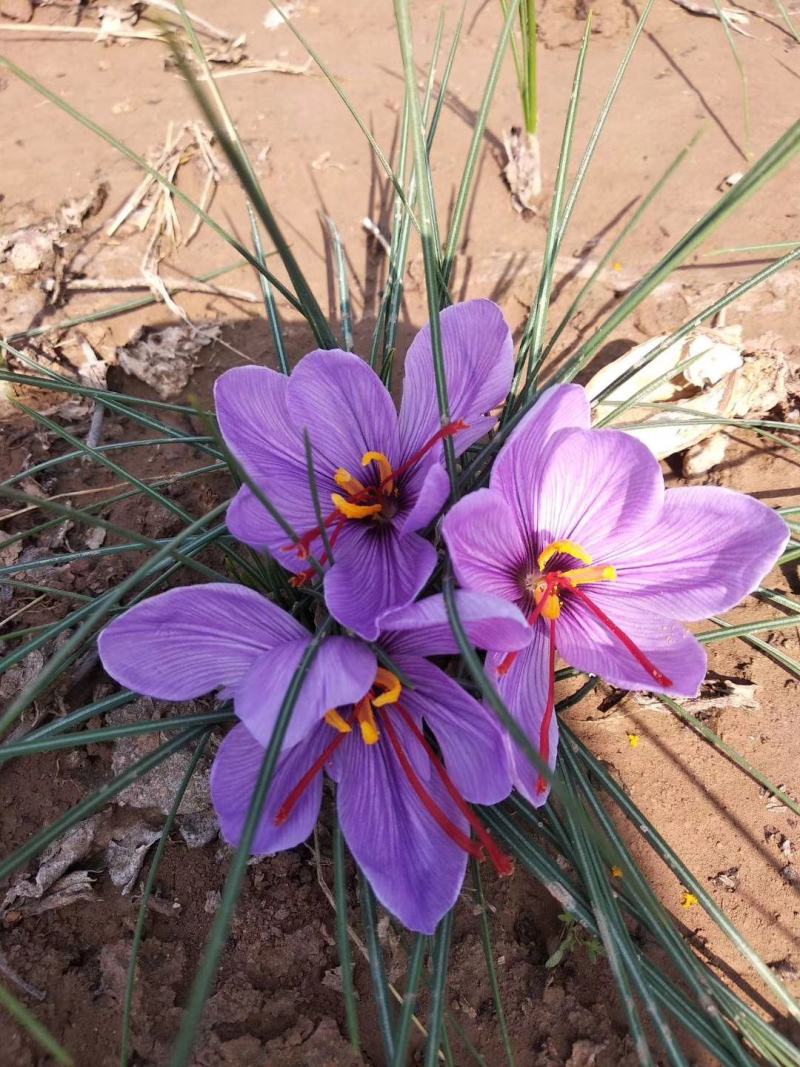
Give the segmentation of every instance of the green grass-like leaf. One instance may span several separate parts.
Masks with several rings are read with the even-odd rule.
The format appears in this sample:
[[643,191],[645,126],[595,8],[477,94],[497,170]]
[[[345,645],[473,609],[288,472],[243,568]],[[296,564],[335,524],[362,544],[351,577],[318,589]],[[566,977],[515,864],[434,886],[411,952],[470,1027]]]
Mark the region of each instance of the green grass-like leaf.
[[208,730],[200,739],[185,771],[163,825],[160,838],[153,856],[147,878],[143,890],[132,943],[123,1004],[122,1032],[120,1054],[120,1067],[128,1067],[130,1052],[130,1030],[138,955],[144,935],[144,928],[148,914],[149,902],[153,892],[163,856],[183,798],[206,748],[210,734]]
[[191,988],[185,1012],[171,1060],[171,1067],[186,1067],[190,1059],[205,1002],[211,990],[214,979],[226,942],[235,907],[242,888],[252,843],[256,833],[270,784],[276,770],[282,744],[303,683],[316,654],[330,627],[329,620],[321,625],[309,644],[293,676],[281,705],[270,741],[265,751],[240,839],[233,858],[217,912],[206,945],[205,951]]
[[36,1043],[57,1063],[67,1067],[74,1067],[74,1062],[71,1056],[56,1040],[17,997],[12,994],[4,985],[0,984],[0,1006],[28,1032]]

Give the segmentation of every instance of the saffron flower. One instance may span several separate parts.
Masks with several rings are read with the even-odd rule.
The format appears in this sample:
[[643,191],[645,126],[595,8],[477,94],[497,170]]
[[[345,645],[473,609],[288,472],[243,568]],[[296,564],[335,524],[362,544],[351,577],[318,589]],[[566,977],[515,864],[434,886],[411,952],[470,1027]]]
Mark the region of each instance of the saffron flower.
[[[316,350],[301,359],[289,377],[261,367],[235,368],[222,375],[215,386],[216,413],[227,446],[298,536],[293,542],[246,485],[241,488],[227,511],[227,525],[236,539],[271,554],[301,582],[313,576],[309,555],[325,566],[324,594],[329,610],[340,623],[369,640],[377,638],[379,615],[412,602],[436,566],[436,549],[418,533],[438,515],[448,496],[449,484],[443,461],[443,439],[451,438],[457,455],[496,424],[488,413],[504,401],[512,377],[513,351],[509,330],[497,305],[478,299],[448,308],[440,317],[451,423],[440,425],[429,325],[418,333],[406,354],[402,402],[398,414],[391,396],[375,372],[355,354],[337,350]],[[312,445],[313,467],[333,562],[329,561],[314,507],[304,439],[306,430]]]
[[[659,464],[643,444],[621,431],[590,429],[589,401],[581,386],[565,385],[548,389],[498,453],[488,487],[461,499],[443,519],[443,535],[461,587],[504,597],[521,608],[532,630],[532,642],[518,654],[487,656],[487,665],[508,708],[552,770],[559,736],[553,700],[556,651],[572,667],[602,677],[617,687],[696,696],[706,671],[706,651],[677,620],[694,621],[731,609],[763,579],[784,549],[789,529],[777,513],[751,497],[720,487],[665,489]],[[511,744],[515,786],[536,806],[547,800],[548,785],[519,747]]]
[[[384,668],[372,647],[355,638],[331,637],[323,640],[301,689],[251,850],[258,855],[299,845],[312,831],[321,805],[323,770],[336,781],[339,818],[348,845],[382,903],[411,929],[429,934],[458,897],[468,856],[488,857],[502,874],[512,867],[466,802],[489,804],[505,799],[512,787],[506,742],[492,714],[426,657],[457,652],[441,594],[397,610],[386,620],[378,645],[395,670]],[[225,736],[211,771],[211,795],[226,841],[239,843],[255,785],[283,698],[311,635],[293,618],[254,590],[232,584],[214,583],[172,590],[135,606],[101,632],[99,646],[104,668],[124,686],[162,699],[185,700],[216,689],[231,698],[240,722]],[[478,646],[503,652],[524,647],[531,635],[520,610],[500,598],[461,591],[457,606],[470,638]]]

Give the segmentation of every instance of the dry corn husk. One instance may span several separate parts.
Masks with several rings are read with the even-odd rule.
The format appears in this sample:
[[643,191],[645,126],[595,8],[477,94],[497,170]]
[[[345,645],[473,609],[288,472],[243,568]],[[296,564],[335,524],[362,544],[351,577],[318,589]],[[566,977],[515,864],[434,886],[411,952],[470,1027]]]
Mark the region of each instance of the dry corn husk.
[[[726,418],[757,417],[786,398],[787,361],[782,352],[771,343],[743,352],[741,325],[699,329],[670,346],[597,405],[597,418],[607,415],[614,405],[630,399],[648,384],[660,380],[642,399],[643,406],[634,405],[612,422],[614,427],[625,430],[643,442],[659,460],[695,446],[716,434],[719,429],[712,423],[703,425],[698,420],[704,415]],[[666,337],[657,336],[636,346],[595,374],[586,386],[590,399],[594,399],[617,378],[660,344]],[[724,449],[717,440],[713,447],[693,453],[691,473],[700,473],[721,461]],[[692,362],[680,371],[673,370],[690,358]],[[640,425],[647,422],[663,424],[651,428]],[[652,404],[665,404],[664,409],[654,408]],[[672,410],[672,405],[679,405],[681,410]]]

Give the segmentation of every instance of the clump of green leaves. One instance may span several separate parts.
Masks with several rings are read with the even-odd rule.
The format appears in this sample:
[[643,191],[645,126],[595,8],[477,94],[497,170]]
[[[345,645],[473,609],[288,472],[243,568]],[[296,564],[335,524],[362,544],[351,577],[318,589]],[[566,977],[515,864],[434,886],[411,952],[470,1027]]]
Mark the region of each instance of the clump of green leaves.
[[[719,1062],[741,1067],[796,1065],[798,1049],[723,982],[694,951],[656,895],[620,831],[641,835],[760,979],[779,1010],[800,1021],[800,1007],[663,837],[582,743],[567,728],[551,803],[537,812],[517,798],[481,813],[501,844],[561,902],[565,936],[545,965],[551,970],[579,950],[595,962],[604,954],[615,977],[641,1063],[688,1064],[676,1032],[687,1032]],[[3,634],[2,671],[41,647],[58,649],[5,711],[0,727],[4,733],[90,649],[98,632],[115,613],[194,572],[206,578],[233,573],[281,601],[291,595],[282,572],[231,539],[222,520],[227,500],[199,517],[177,508],[162,484],[137,479],[124,468],[125,450],[167,443],[184,447],[195,463],[179,476],[186,481],[228,470],[231,496],[243,474],[213,434],[189,434],[168,417],[194,415],[193,409],[82,387],[40,366],[24,352],[25,340],[47,328],[38,327],[2,345],[26,370],[0,369],[0,381],[86,395],[151,435],[92,448],[42,416],[30,415],[70,444],[70,450],[5,480],[0,495],[43,512],[43,522],[0,541],[0,550],[64,520],[105,529],[113,543],[55,556],[55,562],[98,561],[110,554],[131,556],[131,572],[121,584],[93,598],[14,578],[52,565],[53,557],[0,566],[0,581],[73,600],[63,620]],[[394,0],[406,87],[396,164],[392,166],[338,81],[309,44],[309,53],[364,133],[395,194],[388,271],[369,356],[371,364],[390,382],[409,248],[415,233],[422,239],[427,301],[433,324],[450,296],[489,111],[508,44],[513,41],[526,133],[537,133],[536,14],[534,0],[503,0],[505,19],[476,112],[473,134],[450,216],[439,216],[429,161],[460,39],[461,21],[455,27],[441,79],[435,80],[444,27],[441,22],[420,97],[409,0]],[[569,354],[556,349],[564,325],[549,321],[556,263],[607,119],[653,3],[648,0],[574,175],[571,162],[589,40],[588,26],[578,57],[554,185],[541,277],[518,348],[515,391],[498,434],[460,467],[447,455],[454,497],[484,483],[498,447],[534,404],[544,383],[572,380],[652,291],[676,270],[716,227],[799,152],[800,122],[793,125]],[[288,373],[291,363],[276,307],[277,296],[302,315],[321,346],[337,345],[337,326],[326,319],[255,175],[187,18],[185,36],[207,75],[210,92],[185,61],[178,38],[170,38],[194,94],[245,191],[248,204],[271,241],[265,253],[254,221],[252,248],[245,245],[123,143],[7,59],[0,64],[172,191],[258,273],[280,368]],[[0,747],[0,763],[45,752],[113,741],[124,734],[167,733],[172,738],[0,860],[0,877],[16,871],[65,831],[178,749],[205,739],[231,717],[228,710],[85,730],[87,723],[136,698],[124,691],[82,707]],[[377,907],[368,884],[361,879],[359,912],[387,1063],[400,1067],[406,1062],[411,1023],[427,1034],[425,1066],[453,1061],[450,1043],[458,1038],[476,1063],[483,1062],[445,1005],[453,914],[445,916],[433,939],[413,942],[401,1012],[394,1011],[377,931]],[[308,663],[303,661],[292,684],[262,768],[243,840],[235,857],[186,1008],[171,1067],[187,1067],[245,877],[249,842],[276,764],[277,753]],[[85,462],[101,465],[128,484],[118,497],[70,509],[22,492],[17,483],[39,471]],[[800,663],[755,634],[798,624],[797,602],[765,589],[758,594],[777,615],[736,628],[716,619],[704,640],[741,639],[800,677]],[[338,832],[334,838],[336,925],[350,1040],[359,1049],[358,1009],[349,962],[352,925],[347,909],[345,848]],[[100,514],[115,499],[138,497],[168,511],[181,526],[176,536],[155,541],[112,524]],[[510,718],[467,639],[457,613],[450,575],[444,575],[444,588],[466,673],[506,726]],[[800,257],[795,247],[676,329],[664,347]],[[792,799],[672,701],[667,706],[718,752],[786,804]],[[476,867],[482,942],[508,1064],[514,1063],[492,953],[489,916]],[[341,238],[330,224],[344,347],[349,347],[352,314]],[[28,1012],[7,996],[1,1002],[53,1057],[68,1064],[69,1056]],[[722,424],[790,444],[799,427],[779,421],[727,419]],[[672,964],[669,978],[629,935],[628,920],[639,922]],[[431,976],[427,1026],[413,1013],[414,995],[426,970]],[[796,531],[781,562],[800,557],[800,530],[795,509],[783,509]],[[123,1065],[127,1062],[132,980],[126,997]],[[438,331],[432,326],[439,385],[445,382]],[[560,712],[591,691],[596,681],[586,678]],[[673,165],[643,201],[649,205],[675,171]],[[147,884],[151,890],[163,849],[158,850]],[[446,388],[438,388],[442,417],[447,415]],[[622,413],[622,405],[604,414],[607,425]],[[130,310],[132,302],[87,318]],[[596,279],[595,274],[578,293],[581,302]],[[144,930],[137,924],[136,949]]]
[[596,964],[599,959],[606,954],[601,940],[589,933],[581,924],[577,917],[568,912],[562,912],[558,915],[563,925],[562,938],[558,946],[545,962],[545,967],[551,970],[557,967],[569,956],[584,951],[592,964]]

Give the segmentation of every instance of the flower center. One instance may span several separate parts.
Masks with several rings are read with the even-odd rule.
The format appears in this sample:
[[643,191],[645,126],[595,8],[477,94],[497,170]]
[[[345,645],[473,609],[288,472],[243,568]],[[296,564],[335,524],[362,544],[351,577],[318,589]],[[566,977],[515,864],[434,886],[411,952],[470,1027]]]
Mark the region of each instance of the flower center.
[[330,494],[332,501],[337,511],[347,519],[359,520],[368,518],[377,519],[381,514],[390,519],[397,511],[396,500],[398,493],[395,480],[395,475],[389,460],[382,452],[369,451],[363,454],[361,462],[363,468],[374,463],[377,467],[380,479],[376,485],[365,486],[362,482],[343,468],[339,468],[334,475],[334,480],[346,496],[339,493]]
[[[376,719],[381,715],[381,726],[404,774],[414,793],[437,824],[459,847],[477,859],[489,858],[501,876],[509,876],[513,871],[512,861],[499,848],[451,780],[442,762],[411,715],[399,702],[403,687],[395,674],[383,668],[378,668],[373,686],[345,717],[335,708],[325,713],[324,720],[337,734],[289,793],[275,815],[275,825],[281,825],[287,820],[298,801],[357,723],[364,743],[372,747],[381,740],[382,734]],[[420,778],[403,746],[391,716],[381,710],[394,704],[394,710],[428,757],[435,772],[459,811],[466,819],[475,835],[475,840],[460,829],[442,808]]]
[[[316,527],[304,533],[294,543],[282,547],[283,552],[295,551],[300,560],[308,559],[312,546],[321,536],[323,529],[331,531],[329,540],[331,549],[348,520],[355,521],[370,519],[388,522],[395,517],[401,506],[400,480],[439,442],[467,428],[468,424],[462,420],[455,420],[440,429],[395,470],[384,452],[366,451],[361,460],[362,467],[367,467],[374,463],[377,467],[378,482],[367,485],[344,468],[338,468],[332,479],[343,492],[330,494],[335,508],[323,520],[322,527]],[[292,578],[291,584],[298,586],[311,579],[316,571],[311,567]],[[328,563],[327,552],[323,551],[318,561],[322,564]]]
[[[367,694],[354,706],[353,717],[358,724],[363,742],[368,745],[373,745],[378,742],[380,735],[376,721],[375,710],[398,701],[403,687],[395,674],[383,668],[378,668],[373,685]],[[335,709],[330,709],[324,716],[326,722],[341,733],[351,733],[352,727]]]
[[[554,714],[554,684],[556,641],[556,623],[562,612],[562,597],[566,592],[582,603],[625,648],[659,686],[669,687],[673,684],[632,641],[584,591],[584,585],[616,580],[617,574],[614,565],[594,566],[592,558],[581,545],[568,539],[551,542],[536,559],[536,570],[524,574],[521,579],[521,587],[526,600],[533,599],[533,608],[528,614],[528,621],[531,626],[541,617],[548,621],[549,641],[548,691],[545,710],[540,727],[539,750],[542,759],[547,763],[550,753],[549,737]],[[584,566],[561,569],[551,566],[553,560],[565,554],[581,562]],[[509,671],[519,653],[511,652],[497,666],[497,674],[502,677]],[[537,792],[544,793],[547,787],[545,779],[540,775],[537,784]]]
[[[614,566],[591,566],[592,558],[581,545],[568,540],[561,540],[550,543],[537,557],[537,570],[524,575],[522,582],[525,592],[533,598],[535,607],[546,619],[556,620],[561,614],[560,588],[570,589],[580,585],[615,580],[617,576]],[[569,555],[585,565],[577,568],[559,569],[549,567],[553,560],[559,555]]]

